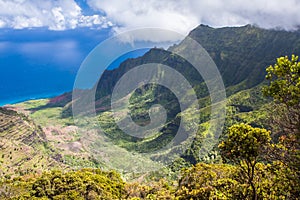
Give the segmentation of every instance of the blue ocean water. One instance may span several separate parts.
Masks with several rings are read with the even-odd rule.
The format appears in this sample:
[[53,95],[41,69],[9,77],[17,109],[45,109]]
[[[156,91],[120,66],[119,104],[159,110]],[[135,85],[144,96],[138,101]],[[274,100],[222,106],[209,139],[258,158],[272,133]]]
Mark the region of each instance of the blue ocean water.
[[[55,31],[51,31],[44,29],[26,30],[8,30],[2,29],[0,32],[0,106],[33,99],[53,97],[72,90],[76,74],[83,60],[90,52],[94,48],[102,41],[110,36],[110,30],[101,30],[79,29],[59,32]],[[128,58],[132,58],[137,57],[149,50],[145,49],[123,55],[114,61],[110,67],[111,69],[118,67],[120,63]]]

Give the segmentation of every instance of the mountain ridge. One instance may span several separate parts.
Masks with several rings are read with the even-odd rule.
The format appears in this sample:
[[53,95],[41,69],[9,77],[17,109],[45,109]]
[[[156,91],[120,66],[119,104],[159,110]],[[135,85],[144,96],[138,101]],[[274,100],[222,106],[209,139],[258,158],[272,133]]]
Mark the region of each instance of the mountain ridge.
[[[201,25],[190,32],[188,36],[199,43],[208,53],[214,61],[220,72],[226,88],[226,92],[228,97],[241,91],[250,89],[258,86],[264,84],[265,72],[266,67],[275,62],[277,57],[300,53],[300,33],[284,31],[262,29],[255,26],[249,25],[237,27],[214,28]],[[167,50],[157,48],[153,48],[140,57],[127,60],[120,64],[119,68],[105,71],[97,85],[96,96],[96,108],[99,119],[104,121],[108,137],[112,139],[116,145],[121,145],[124,149],[144,152],[156,146],[167,143],[176,131],[178,127],[178,122],[182,112],[175,106],[167,109],[168,113],[175,118],[169,120],[167,125],[163,127],[157,138],[144,143],[139,140],[127,136],[123,137],[122,131],[118,129],[117,125],[111,122],[110,104],[110,96],[117,81],[127,72],[137,66],[149,63],[160,63],[171,67],[183,75],[189,82],[195,91],[201,106],[209,108],[210,101],[207,88],[202,78],[190,63]],[[161,102],[164,106],[163,99],[173,105],[176,105],[176,101],[168,91],[158,86],[146,86],[141,88],[144,93],[134,92],[131,98],[133,104],[131,112],[131,117],[138,123],[147,124],[150,119],[148,113],[150,106]],[[248,113],[257,113],[260,108],[253,109],[247,106],[247,102],[236,102],[227,106],[235,112]],[[209,114],[205,112],[200,115],[200,122],[207,128],[205,124],[209,118]],[[169,47],[173,49],[180,48],[185,48],[184,40],[177,45]],[[64,116],[71,113],[71,104],[64,108]],[[248,120],[244,117],[233,120]],[[200,128],[200,135],[206,132]],[[262,101],[259,105],[263,106],[266,102]],[[230,121],[226,127],[234,123]],[[198,145],[202,142],[198,140]],[[197,57],[191,52],[192,56]],[[259,124],[253,121],[253,124]],[[257,89],[253,89],[258,93]],[[135,108],[138,112],[134,111]]]

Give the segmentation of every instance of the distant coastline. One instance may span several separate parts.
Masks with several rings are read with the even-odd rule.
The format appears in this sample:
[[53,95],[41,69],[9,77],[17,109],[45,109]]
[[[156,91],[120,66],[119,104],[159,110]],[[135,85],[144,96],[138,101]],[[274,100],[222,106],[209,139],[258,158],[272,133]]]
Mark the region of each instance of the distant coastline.
[[51,98],[62,95],[63,94],[69,91],[60,91],[62,92],[57,92],[45,94],[40,94],[27,96],[16,98],[9,99],[5,100],[0,100],[0,107],[7,105],[11,105],[20,103],[32,100],[45,99]]

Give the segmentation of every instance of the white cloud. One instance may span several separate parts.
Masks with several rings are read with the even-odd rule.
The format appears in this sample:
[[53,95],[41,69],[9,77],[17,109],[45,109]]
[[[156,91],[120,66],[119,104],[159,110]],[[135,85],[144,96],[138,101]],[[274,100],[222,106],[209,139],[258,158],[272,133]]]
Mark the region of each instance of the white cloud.
[[36,27],[43,26],[42,21],[39,21],[41,20],[35,17],[27,18],[23,16],[16,16],[12,22],[11,23],[12,26],[17,29],[20,29],[28,27]]
[[145,1],[133,0],[104,0],[100,1],[94,0],[89,0],[88,2],[90,6],[96,10],[104,11],[109,19],[114,23],[119,25],[115,30],[119,32],[124,30],[147,27],[156,28],[162,28],[176,31],[182,33],[186,33],[197,25],[199,21],[196,16],[187,9],[179,6],[180,1],[169,1],[149,0]]
[[120,31],[137,28],[146,27],[156,27],[170,29],[185,34],[193,28],[202,23],[216,27],[225,26],[235,26],[249,24],[256,24],[262,27],[269,28],[274,28],[295,29],[300,23],[300,0],[253,0],[249,1],[239,0],[153,0],[142,1],[138,0],[88,0],[88,4],[94,9],[106,13],[108,18],[118,25],[116,31]]
[[93,16],[81,16],[78,21],[80,27],[85,26],[91,27],[95,26],[99,26],[103,28],[106,28],[110,26],[112,26],[114,25],[110,22],[105,20],[107,19],[103,16],[95,15],[91,15]]
[[[52,30],[57,30],[74,29],[78,27],[84,27],[103,28],[112,27],[116,33],[138,28],[151,27],[173,30],[184,35],[201,23],[216,27],[225,26],[236,26],[248,24],[255,24],[267,28],[281,28],[291,30],[299,27],[300,23],[300,0],[253,0],[249,1],[239,0],[149,0],[145,1],[137,0],[81,0],[82,9],[74,0],[0,0],[0,28],[6,27],[20,29],[29,27],[46,27]],[[91,14],[86,15],[82,12],[87,8]],[[152,37],[145,35],[145,40]],[[92,10],[89,9],[85,3],[89,5]]]
[[104,17],[97,15],[90,16],[86,16],[82,14],[82,9],[78,6],[74,0],[9,0],[0,0],[0,27],[5,27],[19,29],[25,28],[40,27],[47,27],[52,30],[58,30],[73,29],[77,27],[100,27],[107,26],[108,22]]
[[0,28],[2,28],[6,26],[6,23],[2,20],[0,18]]

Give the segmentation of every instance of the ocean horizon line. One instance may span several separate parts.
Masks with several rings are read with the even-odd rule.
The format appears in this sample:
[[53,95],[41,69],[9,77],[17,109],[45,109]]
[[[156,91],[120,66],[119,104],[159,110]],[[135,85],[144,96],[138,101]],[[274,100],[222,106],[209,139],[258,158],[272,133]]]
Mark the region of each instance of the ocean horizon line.
[[16,98],[8,99],[4,100],[0,100],[0,107],[2,107],[8,105],[12,105],[17,104],[28,101],[33,100],[46,99],[56,97],[68,92],[71,92],[69,91],[62,91],[58,92],[48,93],[41,94],[37,94],[25,96],[20,97]]

